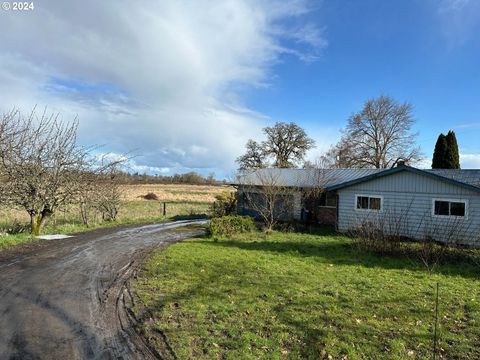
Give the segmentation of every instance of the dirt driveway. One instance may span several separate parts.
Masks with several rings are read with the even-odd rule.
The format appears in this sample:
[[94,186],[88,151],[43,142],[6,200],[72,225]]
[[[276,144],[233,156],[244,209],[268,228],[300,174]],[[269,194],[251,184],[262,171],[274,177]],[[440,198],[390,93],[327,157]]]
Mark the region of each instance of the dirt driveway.
[[172,228],[196,222],[185,221],[118,229],[105,229],[79,235],[70,239],[43,241],[37,246],[0,259],[0,359],[140,359],[157,358],[156,354],[150,351],[141,337],[134,330],[128,308],[131,299],[126,283],[149,252],[153,249],[198,234],[193,231],[171,231]]

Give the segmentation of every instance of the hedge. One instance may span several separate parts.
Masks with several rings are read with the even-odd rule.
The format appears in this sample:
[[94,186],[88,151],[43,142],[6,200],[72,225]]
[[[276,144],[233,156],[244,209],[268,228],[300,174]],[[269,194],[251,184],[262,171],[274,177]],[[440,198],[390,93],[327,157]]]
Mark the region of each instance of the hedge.
[[230,236],[237,233],[251,232],[251,231],[255,230],[255,226],[254,222],[252,218],[247,216],[222,216],[224,217],[213,218],[210,223],[209,230],[210,236]]

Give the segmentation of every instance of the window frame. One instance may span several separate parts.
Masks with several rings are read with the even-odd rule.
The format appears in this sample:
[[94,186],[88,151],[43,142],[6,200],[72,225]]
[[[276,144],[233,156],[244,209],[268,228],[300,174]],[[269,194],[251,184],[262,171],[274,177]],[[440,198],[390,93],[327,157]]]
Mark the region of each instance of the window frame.
[[[338,206],[338,196],[336,193],[327,192],[325,192],[321,194],[321,197],[325,196],[325,205],[318,205],[319,208],[335,208],[335,210]],[[335,206],[327,205],[328,203],[328,199],[330,199],[332,198],[332,194],[335,201]],[[330,197],[328,194],[330,193]]]
[[[383,212],[384,206],[384,197],[383,195],[371,194],[355,194],[354,203],[354,207],[355,211],[364,212],[380,213]],[[358,208],[357,206],[359,197],[369,197],[368,204],[370,208],[370,198],[376,198],[380,199],[380,208],[379,210],[373,209],[367,208],[369,209]]]
[[[436,218],[451,219],[463,219],[467,220],[468,219],[469,207],[469,200],[467,199],[463,199],[443,198],[433,198],[432,201],[432,217]],[[464,216],[454,215],[439,215],[435,214],[435,204],[437,201],[442,202],[448,202],[449,204],[449,213],[451,213],[451,203],[464,203],[465,207],[465,214]]]

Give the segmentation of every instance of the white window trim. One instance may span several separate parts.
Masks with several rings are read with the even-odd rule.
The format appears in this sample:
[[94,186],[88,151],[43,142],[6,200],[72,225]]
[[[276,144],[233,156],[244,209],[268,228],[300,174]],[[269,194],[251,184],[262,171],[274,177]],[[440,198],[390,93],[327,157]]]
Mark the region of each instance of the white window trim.
[[[451,219],[463,219],[468,220],[469,210],[469,200],[467,199],[463,199],[441,198],[433,198],[432,201],[432,217],[438,218]],[[439,215],[435,214],[435,202],[437,201],[450,202],[464,203],[465,205],[465,216],[447,215]]]
[[[354,203],[354,207],[355,211],[364,212],[376,213],[380,213],[383,212],[384,206],[384,198],[382,195],[370,194],[355,194]],[[380,210],[368,209],[361,209],[357,208],[357,204],[358,198],[359,197],[379,198],[381,199],[380,207]]]

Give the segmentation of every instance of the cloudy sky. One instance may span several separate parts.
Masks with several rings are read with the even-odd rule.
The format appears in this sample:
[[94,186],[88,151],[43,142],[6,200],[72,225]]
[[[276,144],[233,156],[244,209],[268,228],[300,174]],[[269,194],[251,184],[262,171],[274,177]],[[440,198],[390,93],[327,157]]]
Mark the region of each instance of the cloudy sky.
[[135,152],[133,170],[164,174],[194,170],[206,174],[213,171],[220,177],[229,176],[235,168],[235,160],[248,138],[261,138],[261,128],[279,121],[296,121],[317,141],[317,147],[308,155],[312,160],[339,138],[339,131],[351,113],[360,110],[365,99],[385,94],[414,105],[420,146],[429,160],[438,133],[454,129],[459,139],[462,167],[480,167],[480,37],[480,2],[472,0],[378,1],[242,0],[212,0],[60,1],[38,0],[31,11],[0,10],[0,110],[4,111],[16,107],[27,112],[35,105],[59,112],[65,121],[79,117],[81,143],[103,145],[102,151],[114,153]]

